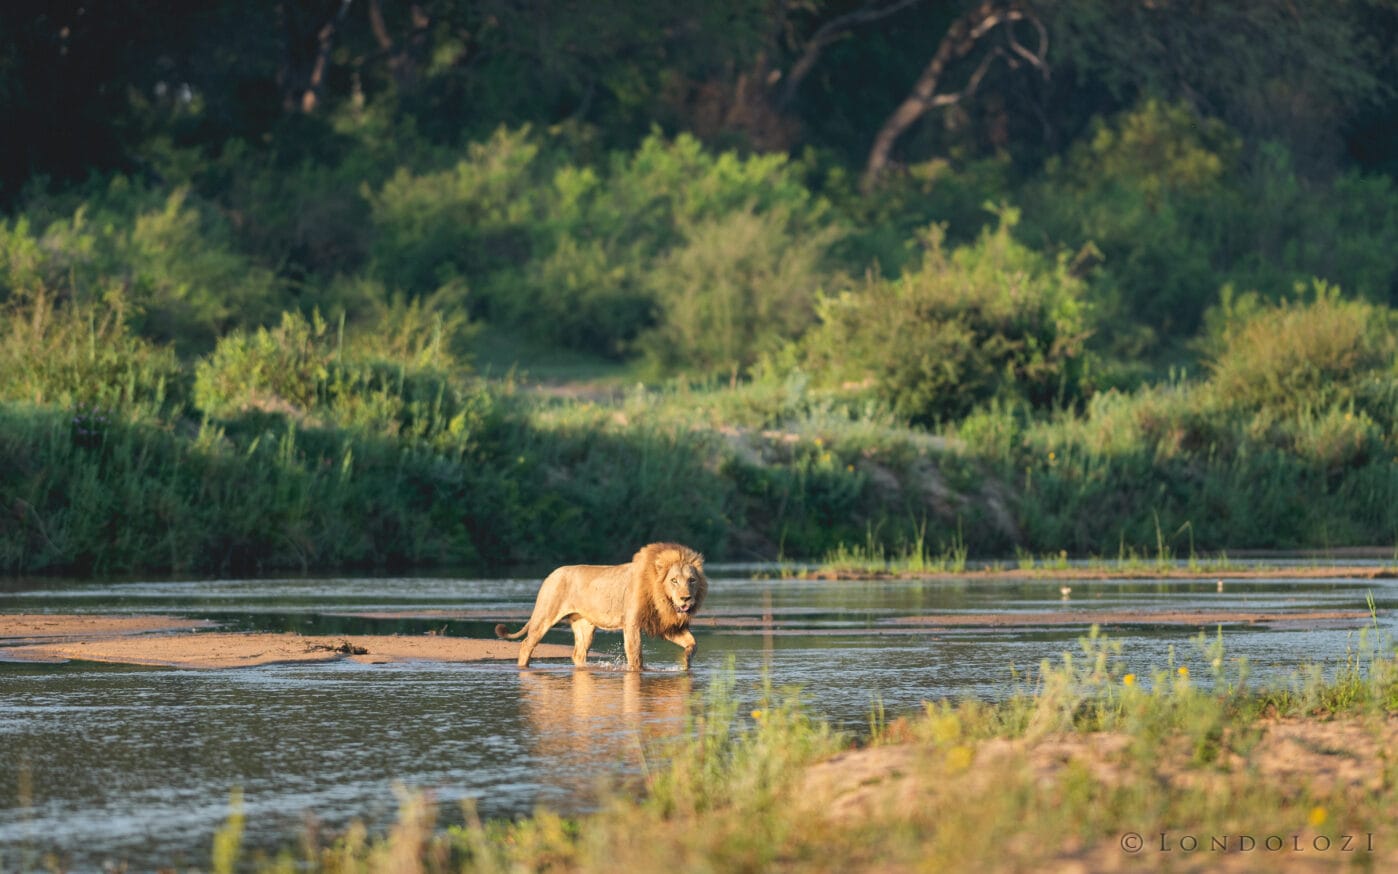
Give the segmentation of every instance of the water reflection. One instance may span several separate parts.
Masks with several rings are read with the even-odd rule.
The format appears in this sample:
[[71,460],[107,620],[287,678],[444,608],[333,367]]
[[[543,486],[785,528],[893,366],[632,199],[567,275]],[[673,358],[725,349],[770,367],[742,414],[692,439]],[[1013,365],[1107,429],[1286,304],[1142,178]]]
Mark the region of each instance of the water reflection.
[[693,688],[693,677],[685,672],[638,672],[591,667],[573,670],[528,670],[520,673],[520,713],[533,737],[534,758],[551,771],[565,791],[591,797],[598,789],[599,777],[623,787],[635,788],[648,767],[647,756],[655,750],[659,741],[673,736],[683,727]]

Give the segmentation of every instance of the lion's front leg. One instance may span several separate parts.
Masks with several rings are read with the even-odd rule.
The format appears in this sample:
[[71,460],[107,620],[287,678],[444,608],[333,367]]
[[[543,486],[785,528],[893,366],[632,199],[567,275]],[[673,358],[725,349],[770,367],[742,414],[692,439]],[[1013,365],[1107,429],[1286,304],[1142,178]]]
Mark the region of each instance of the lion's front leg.
[[691,659],[697,649],[697,643],[691,632],[687,628],[679,631],[669,633],[665,635],[666,639],[673,643],[682,647],[683,651],[681,663],[684,669],[689,670]]
[[623,628],[624,644],[628,668],[634,670],[642,670],[644,666],[642,655],[642,640],[639,625],[628,624]]

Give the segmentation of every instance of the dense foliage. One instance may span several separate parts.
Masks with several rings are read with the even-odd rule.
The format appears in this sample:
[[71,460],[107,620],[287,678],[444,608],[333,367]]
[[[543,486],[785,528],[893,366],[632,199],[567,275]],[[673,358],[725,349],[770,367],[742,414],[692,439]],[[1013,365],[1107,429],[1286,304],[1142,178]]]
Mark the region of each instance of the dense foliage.
[[[0,106],[14,135],[0,139],[0,569],[90,571],[615,558],[618,542],[688,538],[714,555],[816,556],[843,543],[979,552],[1310,546],[1391,542],[1398,530],[1397,260],[1398,10],[1382,0],[1310,5],[1264,0],[1219,5],[1073,0],[531,4],[350,0],[86,4],[24,1],[0,10]],[[538,392],[542,374],[571,384]]]

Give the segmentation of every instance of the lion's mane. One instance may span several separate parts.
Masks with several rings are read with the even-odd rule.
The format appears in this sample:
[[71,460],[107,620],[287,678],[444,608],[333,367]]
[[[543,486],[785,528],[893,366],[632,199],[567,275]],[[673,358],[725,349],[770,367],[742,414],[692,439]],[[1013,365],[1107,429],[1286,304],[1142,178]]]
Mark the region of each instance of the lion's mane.
[[[708,581],[703,572],[703,556],[695,550],[677,543],[662,542],[650,544],[641,548],[631,559],[635,596],[642,599],[639,615],[641,631],[652,636],[660,636],[687,628],[691,618],[700,608],[707,593]],[[694,602],[689,614],[678,613],[664,590],[664,577],[674,564],[692,564],[698,572],[697,582],[693,590]]]

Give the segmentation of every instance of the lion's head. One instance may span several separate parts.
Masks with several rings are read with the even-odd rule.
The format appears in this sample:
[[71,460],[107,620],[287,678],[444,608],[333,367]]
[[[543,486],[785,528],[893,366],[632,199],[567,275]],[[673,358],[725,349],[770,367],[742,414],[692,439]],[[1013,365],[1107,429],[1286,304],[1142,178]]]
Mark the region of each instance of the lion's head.
[[691,548],[675,543],[653,543],[639,550],[633,559],[636,571],[639,575],[641,593],[647,596],[652,608],[646,619],[647,631],[653,634],[662,634],[686,627],[694,614],[700,607],[707,593],[708,583],[703,571],[703,556]]

